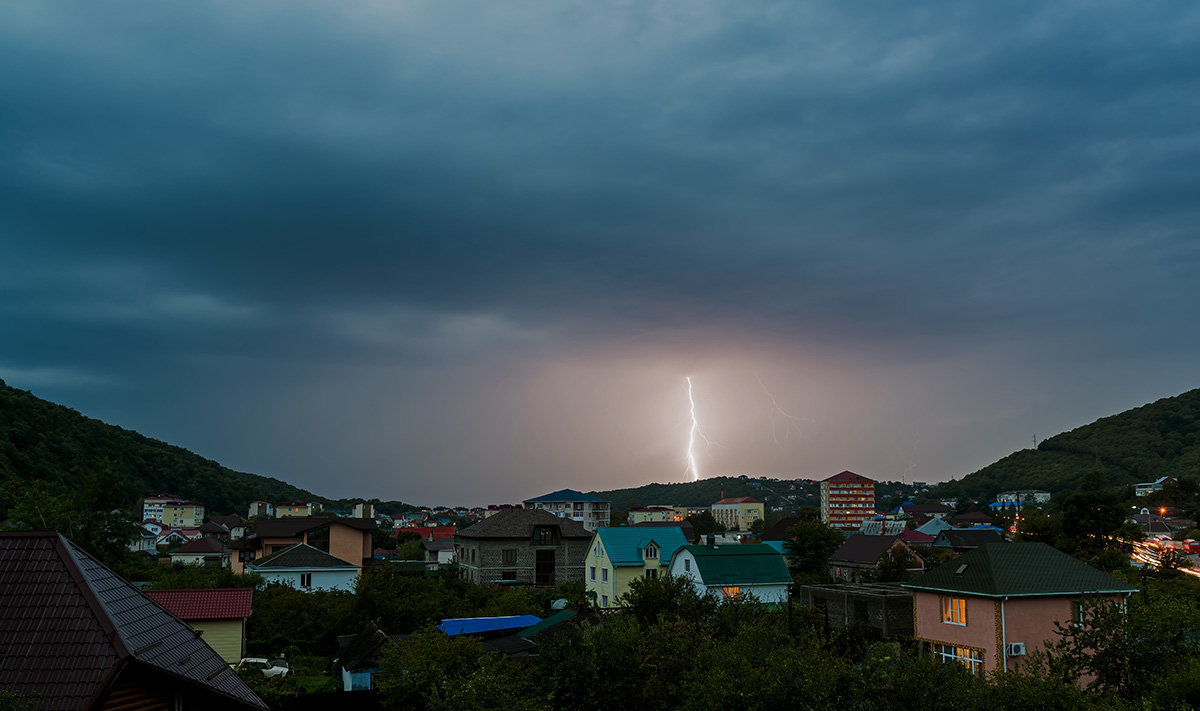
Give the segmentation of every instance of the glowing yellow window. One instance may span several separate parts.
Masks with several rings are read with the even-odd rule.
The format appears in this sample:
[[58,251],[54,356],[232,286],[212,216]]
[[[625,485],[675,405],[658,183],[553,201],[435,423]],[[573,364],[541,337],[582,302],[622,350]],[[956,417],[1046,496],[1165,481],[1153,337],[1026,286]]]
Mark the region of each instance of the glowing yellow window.
[[722,587],[722,594],[724,599],[735,599],[739,597],[740,593],[740,587],[736,586],[728,586],[726,587]]
[[940,598],[942,622],[951,624],[966,625],[966,598],[945,597]]

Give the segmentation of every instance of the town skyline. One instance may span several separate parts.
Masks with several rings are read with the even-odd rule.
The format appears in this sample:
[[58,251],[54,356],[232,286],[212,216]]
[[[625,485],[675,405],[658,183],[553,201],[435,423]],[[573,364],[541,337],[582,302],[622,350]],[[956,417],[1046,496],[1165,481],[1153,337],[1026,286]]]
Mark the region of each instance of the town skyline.
[[1195,34],[1200,12],[1190,5],[1047,7],[928,2],[918,7],[654,2],[625,7],[466,3],[130,6],[129,11],[54,1],[0,9],[0,147],[9,158],[0,163],[0,379],[15,387],[244,471],[284,480],[324,496],[487,504],[565,487],[591,492],[689,479],[689,433],[702,432],[693,472],[821,479],[846,469],[878,480],[941,481],[966,475],[1047,437],[1196,387],[1198,234]]

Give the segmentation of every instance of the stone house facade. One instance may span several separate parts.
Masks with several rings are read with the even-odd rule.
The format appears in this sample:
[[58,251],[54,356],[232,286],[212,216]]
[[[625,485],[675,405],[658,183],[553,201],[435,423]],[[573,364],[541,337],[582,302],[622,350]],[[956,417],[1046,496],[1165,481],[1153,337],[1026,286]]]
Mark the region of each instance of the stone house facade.
[[538,509],[508,509],[457,532],[455,557],[462,578],[478,584],[489,585],[494,584],[550,587],[584,579],[584,562],[592,536],[581,523],[559,517],[547,511]]

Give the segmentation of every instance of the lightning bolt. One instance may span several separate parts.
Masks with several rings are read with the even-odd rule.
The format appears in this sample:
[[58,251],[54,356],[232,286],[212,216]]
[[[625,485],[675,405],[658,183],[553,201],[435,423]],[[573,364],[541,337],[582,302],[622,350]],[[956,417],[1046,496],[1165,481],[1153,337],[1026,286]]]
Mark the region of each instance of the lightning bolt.
[[698,481],[701,477],[699,470],[695,451],[697,439],[703,440],[705,447],[705,452],[708,453],[713,445],[722,446],[718,443],[708,438],[699,427],[694,400],[692,380],[690,376],[685,378],[688,386],[688,395],[690,410],[691,425],[686,456],[687,463],[687,472],[691,474],[692,481]]
[[791,414],[782,408],[767,387],[759,375],[755,375],[757,381],[771,404],[771,416],[772,438],[776,446],[780,445],[777,429],[776,420],[777,414],[784,422],[785,438],[789,438],[794,428],[798,433],[802,431],[801,422],[812,422],[811,418],[801,418]]

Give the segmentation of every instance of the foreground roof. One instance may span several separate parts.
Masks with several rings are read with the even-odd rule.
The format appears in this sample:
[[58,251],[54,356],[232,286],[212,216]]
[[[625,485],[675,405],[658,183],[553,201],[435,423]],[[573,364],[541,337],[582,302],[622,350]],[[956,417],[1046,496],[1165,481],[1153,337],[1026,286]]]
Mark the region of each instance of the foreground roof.
[[904,584],[905,588],[936,592],[951,592],[988,597],[1075,595],[1086,593],[1133,593],[1137,589],[1046,544],[1037,542],[989,543]]
[[182,620],[203,620],[242,619],[250,617],[253,589],[249,588],[226,588],[220,589],[165,590],[150,590],[144,591],[146,595]]
[[675,554],[680,555],[684,551],[691,553],[695,559],[701,579],[706,586],[724,585],[777,584],[791,584],[791,577],[783,556],[771,547],[763,544],[731,544],[718,546],[698,545],[686,545]]
[[561,536],[565,538],[591,538],[592,534],[581,523],[568,519],[558,517],[546,510],[513,508],[503,510],[494,515],[457,532],[458,538],[529,538],[533,536],[534,528],[540,526],[551,526],[558,527]]
[[641,566],[645,563],[641,553],[649,544],[654,543],[659,549],[659,561],[668,562],[675,551],[688,544],[683,532],[678,526],[648,528],[628,527],[604,527],[596,529],[595,534],[600,540],[613,566],[633,565]]
[[564,489],[540,496],[524,500],[524,503],[555,502],[587,502],[608,503],[608,500],[589,495],[572,489]]
[[198,636],[193,629],[97,561],[90,555],[55,532],[0,532],[0,655],[0,687],[62,711],[89,708],[101,699],[110,682],[129,668],[141,667],[170,678],[179,688],[220,698],[226,708],[267,708],[221,657]]

